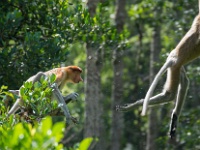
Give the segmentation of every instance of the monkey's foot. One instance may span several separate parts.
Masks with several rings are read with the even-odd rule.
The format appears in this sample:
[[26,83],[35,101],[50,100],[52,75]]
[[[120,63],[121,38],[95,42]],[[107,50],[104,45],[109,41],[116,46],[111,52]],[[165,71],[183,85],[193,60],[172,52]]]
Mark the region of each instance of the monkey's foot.
[[74,124],[78,124],[79,123],[77,118],[71,116],[71,119]]
[[173,114],[172,116],[170,128],[170,137],[172,140],[176,138],[176,134],[177,122],[178,118],[176,114]]

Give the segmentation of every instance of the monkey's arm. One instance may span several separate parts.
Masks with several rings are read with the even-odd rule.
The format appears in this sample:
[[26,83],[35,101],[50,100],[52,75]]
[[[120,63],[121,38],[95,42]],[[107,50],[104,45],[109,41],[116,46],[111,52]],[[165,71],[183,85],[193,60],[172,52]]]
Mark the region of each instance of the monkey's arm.
[[[167,92],[163,92],[155,96],[150,98],[149,103],[150,106],[161,104],[164,104],[169,102],[173,100],[174,98],[174,94]],[[117,105],[116,108],[117,111],[129,111],[140,106],[142,106],[144,99],[140,99],[142,100],[139,100],[133,103],[121,105]]]
[[73,100],[73,101],[77,101],[77,97],[80,95],[78,93],[72,92],[74,93],[70,93],[69,95],[63,97],[63,98],[66,103],[67,104]]
[[8,91],[12,93],[12,94],[19,95],[19,90],[10,90]]
[[66,104],[62,95],[59,89],[58,90],[58,86],[55,82],[51,87],[53,88],[53,94],[55,94],[55,96],[56,96],[59,103],[58,105],[60,106],[63,111],[65,116],[66,116],[66,120],[67,124],[69,124],[71,119],[74,123],[78,123],[77,122],[76,118],[75,118],[71,116]]
[[[74,92],[75,93],[70,93],[70,94],[64,97],[63,98],[66,104],[67,104],[72,101],[77,101],[77,96],[78,98],[79,94]],[[54,116],[63,115],[63,112],[61,112],[60,108],[57,108],[53,110],[47,115]]]

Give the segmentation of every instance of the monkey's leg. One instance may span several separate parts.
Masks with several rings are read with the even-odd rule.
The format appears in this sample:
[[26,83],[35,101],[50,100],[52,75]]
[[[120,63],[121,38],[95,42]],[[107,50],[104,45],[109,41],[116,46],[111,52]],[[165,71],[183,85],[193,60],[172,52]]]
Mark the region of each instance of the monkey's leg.
[[15,113],[20,107],[20,105],[22,102],[22,101],[19,97],[11,108],[8,113],[8,116],[10,116],[10,115]]
[[176,133],[177,123],[181,112],[182,106],[183,108],[184,103],[188,90],[189,84],[189,80],[186,75],[184,68],[181,69],[180,79],[180,83],[178,89],[178,91],[176,99],[175,108],[173,110],[171,117],[170,130],[169,132],[171,139],[174,139],[176,135]]
[[[150,107],[151,106],[159,104],[164,104],[169,102],[173,100],[174,100],[175,96],[175,94],[165,91],[163,91],[163,92],[155,96],[150,98],[149,103]],[[117,105],[116,108],[117,111],[128,111],[137,107],[141,106],[143,103],[144,99],[140,99],[142,100],[139,100],[133,103],[121,105]]]
[[19,90],[10,90],[8,91],[15,95],[19,95]]

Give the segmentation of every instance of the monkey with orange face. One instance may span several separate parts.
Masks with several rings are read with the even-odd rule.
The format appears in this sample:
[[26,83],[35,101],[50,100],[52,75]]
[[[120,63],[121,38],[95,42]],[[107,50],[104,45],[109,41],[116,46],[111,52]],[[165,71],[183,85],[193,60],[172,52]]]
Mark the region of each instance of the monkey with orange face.
[[[55,82],[57,85],[59,90],[61,91],[67,83],[78,83],[84,80],[81,77],[82,69],[76,66],[70,66],[66,67],[57,68],[44,72],[39,72],[35,75],[31,77],[26,81],[30,82],[34,83],[33,84],[38,81],[39,81],[42,76],[47,77],[52,76],[50,75],[55,74],[56,78]],[[20,96],[20,92],[19,95],[19,97],[11,108],[9,112],[8,111],[8,116],[15,113],[20,107],[20,105],[23,105],[23,100]],[[77,93],[71,93],[65,97],[65,100],[76,99],[78,95]],[[63,105],[64,105],[63,107],[66,111],[67,109],[67,108],[64,103]],[[52,98],[53,100],[53,95]]]

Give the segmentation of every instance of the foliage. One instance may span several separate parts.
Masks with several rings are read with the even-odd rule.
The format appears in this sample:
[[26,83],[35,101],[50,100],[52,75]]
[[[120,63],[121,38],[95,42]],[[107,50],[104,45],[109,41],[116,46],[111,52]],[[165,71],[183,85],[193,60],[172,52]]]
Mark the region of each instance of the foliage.
[[[75,5],[69,5],[67,1],[50,0],[42,1],[23,1],[19,0],[15,1],[1,1],[0,4],[0,19],[0,36],[1,34],[0,43],[0,64],[1,62],[0,71],[1,85],[7,85],[11,88],[17,88],[23,80],[22,81],[21,75],[25,79],[39,71],[51,68],[58,65],[58,63],[65,61],[69,51],[68,48],[69,44],[76,41],[89,43],[93,45],[97,43],[107,46],[120,45],[119,48],[126,44],[124,38],[126,34],[122,34],[118,35],[114,26],[110,25],[110,22],[102,12],[105,10],[103,6],[99,6],[99,11],[98,15],[91,17],[86,9],[79,3]],[[9,78],[18,79],[20,80],[15,80],[10,85]],[[11,73],[15,71],[15,75]]]
[[0,126],[0,135],[1,133],[0,142],[0,147],[4,149],[5,150],[18,149],[22,150],[23,149],[31,149],[35,150],[42,149],[47,150],[52,149],[61,150],[63,147],[63,145],[59,143],[63,136],[64,126],[64,122],[60,122],[53,124],[52,125],[52,121],[50,117],[46,117],[48,118],[43,119],[41,123],[33,125],[25,123],[19,123],[13,126],[12,125],[8,126],[8,124],[4,124]]
[[[60,150],[64,148],[60,142],[64,135],[64,130],[65,122],[60,122],[54,123],[50,117],[41,118],[52,111],[54,107],[57,108],[57,104],[52,107],[53,105],[51,101],[49,101],[49,95],[51,95],[51,90],[52,89],[48,88],[49,83],[53,83],[55,80],[55,75],[53,75],[48,79],[47,77],[46,79],[42,78],[40,82],[36,82],[33,86],[31,82],[25,82],[23,88],[21,88],[20,92],[24,100],[24,109],[26,110],[30,109],[28,119],[21,117],[17,115],[12,115],[7,119],[6,116],[7,109],[5,106],[4,101],[0,101],[1,114],[0,121],[0,130],[1,138],[0,147],[6,150],[13,149],[52,149],[56,149]],[[87,150],[94,138],[87,138],[76,144],[71,148],[68,149]],[[0,96],[4,98],[6,93],[10,96],[14,95],[4,91],[8,88],[2,85],[1,89]],[[38,122],[39,120],[43,120],[39,123]],[[31,120],[32,124],[29,123]],[[31,87],[34,86],[34,89]]]
[[[17,149],[22,150],[27,149],[40,150],[38,149],[49,150],[60,150],[65,149],[61,143],[60,142],[62,139],[64,135],[64,129],[65,123],[63,122],[58,122],[54,124],[53,123],[51,117],[46,117],[40,122],[42,123],[36,123],[35,121],[34,125],[27,123],[18,123],[14,125],[9,123],[9,121],[4,122],[4,123],[0,125],[0,135],[1,133],[0,142],[0,146],[2,150],[8,150]],[[93,140],[93,138],[86,138],[81,141],[80,144],[78,142],[76,147],[77,150],[87,150]],[[8,118],[12,120],[14,120],[14,118]]]
[[[3,79],[1,84],[7,85],[12,88],[16,88],[21,81],[22,84],[21,76],[27,77],[41,69],[49,68],[55,64],[65,59],[67,49],[62,45],[67,43],[63,39],[63,38],[57,35],[56,29],[57,27],[56,20],[58,13],[57,11],[61,6],[65,8],[66,4],[57,3],[53,1],[48,1],[43,2],[39,1],[23,1],[20,0],[16,1],[1,1],[0,4],[1,18],[0,23],[1,27],[0,30],[1,34],[0,45],[0,60],[2,65],[0,66],[1,73],[0,77]],[[18,79],[20,80],[15,80],[9,85],[9,78]],[[15,74],[11,73],[15,71]],[[7,70],[6,72],[3,70]]]

